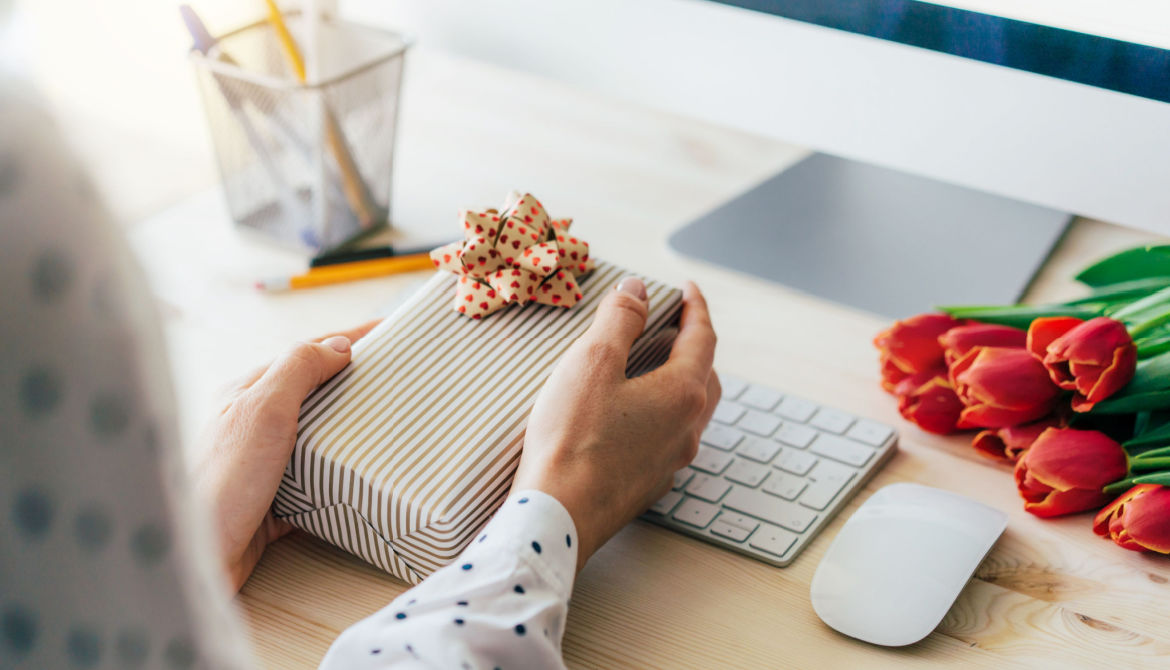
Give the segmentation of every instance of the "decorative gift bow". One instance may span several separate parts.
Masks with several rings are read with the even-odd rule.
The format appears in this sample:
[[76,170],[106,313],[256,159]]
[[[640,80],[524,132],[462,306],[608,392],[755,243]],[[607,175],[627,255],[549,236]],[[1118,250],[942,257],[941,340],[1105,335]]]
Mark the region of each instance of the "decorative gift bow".
[[460,214],[464,230],[464,239],[433,250],[430,255],[437,268],[459,275],[453,307],[459,312],[478,320],[512,303],[535,302],[554,306],[573,307],[582,297],[576,279],[594,268],[586,241],[567,235],[572,219],[551,220],[539,201],[531,195],[513,191],[507,196],[502,212],[492,209],[481,211],[463,210]]

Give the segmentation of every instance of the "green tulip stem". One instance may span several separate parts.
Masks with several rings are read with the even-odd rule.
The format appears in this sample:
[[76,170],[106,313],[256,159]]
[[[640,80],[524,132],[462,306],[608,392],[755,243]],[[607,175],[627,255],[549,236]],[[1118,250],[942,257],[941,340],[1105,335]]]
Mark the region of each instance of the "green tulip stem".
[[1138,484],[1157,484],[1165,486],[1170,486],[1170,471],[1162,471],[1164,472],[1149,473],[1138,476],[1133,476],[1108,485],[1102,488],[1102,492],[1108,495],[1116,495],[1124,492]]
[[1170,457],[1154,457],[1152,458],[1139,458],[1131,459],[1130,464],[1131,471],[1135,472],[1142,471],[1158,471],[1166,469],[1170,469]]
[[[1163,447],[1143,452],[1131,457],[1134,459],[1144,459],[1164,457],[1170,457],[1170,447]],[[1126,442],[1122,446],[1129,450],[1130,447],[1130,443]]]
[[1136,301],[1112,313],[1112,317],[1119,320],[1127,320],[1142,313],[1164,305],[1170,301],[1170,286],[1151,294],[1144,298]]
[[[1137,338],[1143,333],[1147,332],[1167,323],[1170,323],[1170,309],[1164,309],[1155,316],[1133,326],[1129,330],[1131,337]],[[1120,312],[1114,315],[1114,318],[1120,318]]]
[[1170,337],[1161,337],[1137,343],[1137,355],[1139,359],[1144,359],[1170,351]]

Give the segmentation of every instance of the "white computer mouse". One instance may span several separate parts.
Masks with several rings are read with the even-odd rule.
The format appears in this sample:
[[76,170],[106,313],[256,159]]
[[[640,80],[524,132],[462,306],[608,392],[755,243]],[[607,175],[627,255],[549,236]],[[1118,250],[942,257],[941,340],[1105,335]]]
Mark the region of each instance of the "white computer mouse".
[[846,521],[821,561],[811,583],[811,601],[816,614],[833,629],[863,641],[886,646],[904,646],[927,637],[941,621],[977,567],[1006,527],[1007,516],[1003,512],[955,493],[911,483],[888,485],[875,493]]

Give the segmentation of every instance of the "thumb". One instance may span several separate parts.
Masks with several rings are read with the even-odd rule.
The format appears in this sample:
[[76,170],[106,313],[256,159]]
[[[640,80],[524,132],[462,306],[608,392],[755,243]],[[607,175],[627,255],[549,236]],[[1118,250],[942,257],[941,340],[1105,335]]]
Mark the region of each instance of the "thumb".
[[289,406],[298,407],[311,392],[343,369],[351,360],[351,342],[346,336],[332,336],[319,343],[301,343],[277,359],[253,386],[251,390],[259,396],[271,402]]
[[625,355],[644,330],[648,316],[648,306],[646,288],[642,281],[635,277],[626,277],[601,302],[591,325],[582,338],[588,342],[611,345],[618,349]]

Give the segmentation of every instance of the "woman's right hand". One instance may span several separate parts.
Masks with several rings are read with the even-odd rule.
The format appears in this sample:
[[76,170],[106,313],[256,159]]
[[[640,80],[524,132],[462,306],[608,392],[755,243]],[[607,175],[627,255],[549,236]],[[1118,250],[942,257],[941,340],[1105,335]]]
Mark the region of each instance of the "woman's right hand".
[[648,314],[645,286],[638,278],[626,278],[604,299],[590,328],[566,353],[541,391],[528,423],[522,456],[513,486],[514,490],[535,489],[550,494],[563,504],[573,518],[579,537],[578,568],[613,535],[670,489],[673,472],[689,464],[697,452],[699,439],[720,398],[720,384],[712,366],[716,340],[704,298],[696,286],[688,282],[684,288],[684,305],[679,332],[668,361],[656,370],[631,380],[624,376],[630,347],[643,332]]

